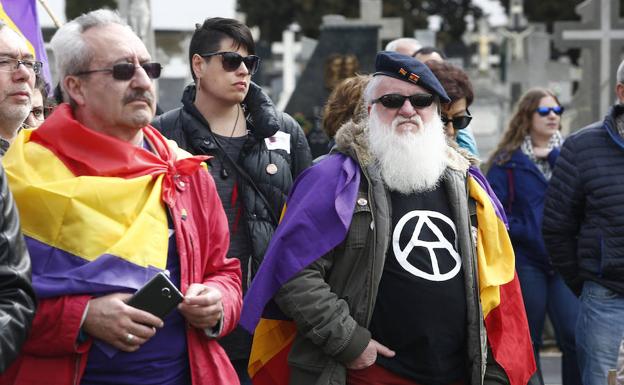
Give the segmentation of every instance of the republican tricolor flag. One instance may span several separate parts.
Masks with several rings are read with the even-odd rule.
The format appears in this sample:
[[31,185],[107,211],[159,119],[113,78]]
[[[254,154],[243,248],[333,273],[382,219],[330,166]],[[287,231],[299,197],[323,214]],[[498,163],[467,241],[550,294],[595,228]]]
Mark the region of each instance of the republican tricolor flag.
[[[240,324],[255,335],[248,370],[254,385],[288,385],[289,372],[287,356],[296,334],[296,325],[282,314],[271,299],[281,286],[300,271],[343,241],[349,229],[360,180],[360,170],[354,160],[343,155],[332,155],[302,173],[293,187],[284,216],[271,241],[264,260],[245,298]],[[522,297],[514,265],[514,254],[506,228],[506,217],[499,202],[480,171],[475,167],[471,167],[467,179],[469,194],[476,201],[478,229],[476,237],[480,296],[488,340],[496,361],[504,369],[513,385],[526,385],[536,368]],[[312,201],[314,210],[308,210]]]
[[45,79],[48,83],[52,80],[50,72],[38,15],[37,13],[36,0],[0,0],[0,19],[12,29],[21,35],[26,39],[30,52],[35,56],[36,60],[43,62],[43,74]]

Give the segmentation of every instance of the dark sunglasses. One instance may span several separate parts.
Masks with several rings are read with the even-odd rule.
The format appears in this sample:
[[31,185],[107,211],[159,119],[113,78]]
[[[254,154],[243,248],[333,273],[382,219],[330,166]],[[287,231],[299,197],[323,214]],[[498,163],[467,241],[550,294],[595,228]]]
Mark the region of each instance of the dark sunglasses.
[[101,69],[82,71],[75,74],[76,75],[85,75],[98,72],[111,72],[114,79],[119,80],[130,80],[134,75],[137,68],[142,67],[150,79],[156,79],[160,77],[162,67],[160,63],[154,62],[150,62],[148,63],[144,63],[139,66],[132,63],[122,63],[113,65],[112,68],[106,69]]
[[551,111],[555,113],[557,115],[561,115],[564,111],[564,107],[560,106],[556,106],[554,107],[539,107],[535,110],[540,116],[544,117],[549,115]]
[[222,66],[225,71],[230,72],[236,71],[240,66],[241,63],[244,63],[247,69],[252,76],[257,72],[260,62],[260,58],[255,55],[251,55],[244,57],[236,52],[224,52],[220,51],[222,52],[217,52],[205,54],[200,54],[199,56],[206,58],[214,56],[222,56]]
[[411,104],[414,108],[424,108],[430,106],[434,100],[434,96],[430,94],[415,94],[408,96],[397,94],[387,94],[371,101],[372,104],[381,103],[384,107],[392,109],[397,109],[402,107],[406,99],[410,99],[409,100]]
[[467,111],[467,115],[460,116],[456,116],[451,119],[443,115],[441,115],[441,119],[444,125],[446,125],[450,122],[452,122],[452,125],[455,130],[460,130],[466,128],[470,123],[472,119],[472,117]]

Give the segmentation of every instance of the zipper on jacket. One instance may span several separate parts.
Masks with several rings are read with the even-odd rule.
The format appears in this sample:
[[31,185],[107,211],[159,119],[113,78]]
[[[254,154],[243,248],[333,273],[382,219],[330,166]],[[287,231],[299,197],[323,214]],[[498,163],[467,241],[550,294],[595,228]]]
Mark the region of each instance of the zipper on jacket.
[[[479,295],[478,273],[477,268],[476,248],[477,246],[472,237],[472,225],[470,209],[470,204],[467,204],[467,216],[470,229],[469,233],[470,249],[470,257],[473,262],[472,264],[473,278],[473,284],[477,290],[473,290],[473,297],[475,301],[476,317],[479,323],[479,347],[480,355],[479,353],[480,384],[484,384],[485,373],[487,368],[487,333],[485,333],[485,353],[483,349],[482,331],[485,331],[485,321],[482,316],[481,305]],[[471,200],[467,178],[466,181],[465,188],[467,200]],[[477,234],[479,224],[477,220]]]
[[[366,323],[365,327],[368,328],[374,310],[373,307],[373,287],[374,271],[376,256],[377,234],[377,226],[375,223],[376,219],[374,213],[373,207],[375,206],[375,200],[373,199],[373,195],[371,191],[373,186],[367,173],[362,169],[362,173],[366,179],[368,187],[367,190],[367,195],[369,200],[369,204],[371,208],[371,224],[373,224],[372,232],[373,234],[373,248],[370,272],[369,277],[370,282],[369,287],[368,299],[368,303],[366,311]],[[359,191],[359,185],[358,188]]]
[[75,385],[79,385],[79,377],[81,358],[82,354],[78,353],[76,358],[75,365],[74,375],[73,384]]

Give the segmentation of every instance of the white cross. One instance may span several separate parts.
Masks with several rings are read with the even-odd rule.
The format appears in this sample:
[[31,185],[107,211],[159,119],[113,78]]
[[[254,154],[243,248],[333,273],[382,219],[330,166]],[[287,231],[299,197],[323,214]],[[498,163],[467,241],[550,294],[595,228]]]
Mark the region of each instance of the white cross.
[[590,30],[566,30],[562,31],[562,40],[596,40],[600,41],[600,50],[599,54],[600,66],[600,101],[601,117],[605,115],[611,103],[612,95],[612,89],[616,84],[610,84],[611,75],[616,71],[610,68],[611,46],[611,40],[620,39],[624,39],[624,30],[613,30],[611,24],[612,0],[600,0],[600,29]]
[[382,17],[382,13],[383,7],[382,0],[360,0],[360,20],[370,22],[374,24],[381,25],[379,32],[379,38],[383,40],[386,39],[394,39],[402,36],[403,32],[403,21],[401,17],[385,18]]

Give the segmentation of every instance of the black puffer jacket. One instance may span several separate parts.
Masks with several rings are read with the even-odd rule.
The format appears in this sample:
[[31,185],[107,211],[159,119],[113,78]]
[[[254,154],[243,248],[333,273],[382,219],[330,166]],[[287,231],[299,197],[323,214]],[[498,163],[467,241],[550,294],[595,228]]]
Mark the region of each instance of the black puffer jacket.
[[28,334],[36,307],[35,295],[31,285],[31,265],[30,258],[20,231],[20,224],[17,210],[12,196],[8,189],[8,185],[4,169],[0,167],[0,212],[2,216],[0,224],[0,373],[2,373],[17,356]]
[[[251,83],[248,94],[243,103],[246,110],[246,117],[250,134],[241,151],[237,164],[250,178],[266,200],[262,199],[248,180],[241,176],[239,186],[253,251],[251,266],[242,266],[244,275],[251,268],[252,273],[256,271],[264,255],[275,228],[288,194],[297,175],[311,164],[311,153],[303,131],[294,119],[288,115],[277,111],[269,97],[255,84]],[[194,105],[195,93],[195,86],[191,85],[186,88],[182,99],[183,107],[168,112],[155,118],[153,124],[164,136],[177,142],[180,147],[195,155],[201,154],[212,155],[221,158],[222,156],[207,122]],[[268,150],[264,140],[274,135],[278,130],[290,135],[290,153],[282,149]],[[277,165],[277,173],[271,175],[266,171],[269,164]],[[250,277],[243,277],[244,281]]]
[[564,142],[547,191],[543,221],[543,236],[554,267],[559,271],[566,282],[578,294],[580,294],[584,281],[591,280],[624,295],[624,139],[618,134],[615,123],[615,118],[624,113],[624,105],[614,105],[604,121],[595,123],[572,135]]

